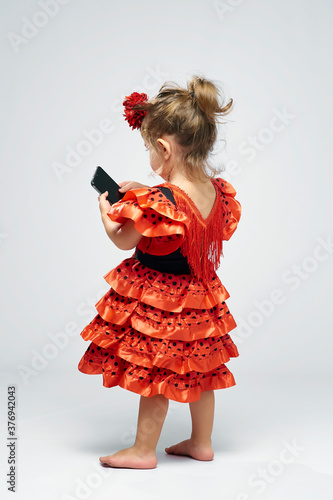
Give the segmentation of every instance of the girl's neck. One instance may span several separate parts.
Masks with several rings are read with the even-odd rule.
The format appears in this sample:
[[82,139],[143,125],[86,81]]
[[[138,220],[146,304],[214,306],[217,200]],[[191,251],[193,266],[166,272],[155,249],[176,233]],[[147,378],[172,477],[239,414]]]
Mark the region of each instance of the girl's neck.
[[193,181],[189,179],[178,169],[172,169],[168,178],[166,181],[170,183],[180,187],[193,186],[202,186],[203,184],[207,184],[207,181],[203,180],[202,181],[198,180]]

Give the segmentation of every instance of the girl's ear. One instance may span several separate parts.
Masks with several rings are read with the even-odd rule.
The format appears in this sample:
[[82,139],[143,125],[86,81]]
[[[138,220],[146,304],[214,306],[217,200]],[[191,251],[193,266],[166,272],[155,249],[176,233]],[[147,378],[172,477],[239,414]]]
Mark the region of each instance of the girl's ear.
[[171,145],[169,141],[164,139],[159,138],[157,141],[159,145],[160,151],[164,158],[164,160],[168,160],[171,154]]

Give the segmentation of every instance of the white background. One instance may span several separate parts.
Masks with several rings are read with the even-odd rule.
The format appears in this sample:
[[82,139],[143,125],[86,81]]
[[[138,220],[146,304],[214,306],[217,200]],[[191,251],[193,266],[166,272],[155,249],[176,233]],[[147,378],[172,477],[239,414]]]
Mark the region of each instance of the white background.
[[[333,483],[326,442],[332,438],[330,394],[332,379],[331,295],[332,271],[332,83],[331,61],[333,8],[330,0],[308,1],[227,0],[218,2],[198,0],[140,1],[18,0],[11,2],[1,1],[2,120],[0,249],[1,255],[1,409],[1,470],[7,474],[7,386],[17,386],[17,498],[103,498],[115,496],[145,498],[200,498],[209,491],[212,497],[237,500],[266,499],[300,499],[328,498]],[[216,392],[216,415],[214,431],[215,460],[204,464],[185,458],[164,456],[163,447],[187,437],[190,427],[187,405],[172,404],[158,447],[159,467],[152,471],[114,471],[102,478],[97,457],[131,444],[139,397],[119,388],[107,389],[102,386],[102,376],[90,377],[77,371],[77,365],[88,344],[78,334],[95,315],[94,305],[109,288],[102,276],[132,253],[119,251],[109,240],[100,219],[97,194],[89,184],[95,168],[99,164],[117,180],[133,180],[154,185],[162,180],[151,176],[148,158],[139,131],[132,131],[122,117],[124,96],[134,91],[155,95],[166,80],[185,85],[190,76],[200,74],[222,85],[226,100],[234,98],[234,109],[220,132],[227,144],[214,161],[224,163],[223,175],[235,187],[243,214],[236,233],[225,245],[219,276],[229,292],[228,305],[239,326],[231,334],[241,354],[228,365],[236,378],[236,387]],[[284,448],[295,440],[302,449],[283,462]],[[269,469],[260,489],[253,479],[261,467]],[[0,489],[5,498],[13,498],[3,478]],[[87,485],[93,472],[96,483],[76,491],[80,481]]]

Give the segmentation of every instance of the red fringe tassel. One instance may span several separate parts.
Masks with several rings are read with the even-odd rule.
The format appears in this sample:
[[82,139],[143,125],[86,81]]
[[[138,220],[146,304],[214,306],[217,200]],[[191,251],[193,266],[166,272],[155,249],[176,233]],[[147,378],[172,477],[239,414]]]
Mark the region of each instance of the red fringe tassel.
[[[178,209],[182,211],[188,216],[190,223],[181,247],[181,252],[187,259],[192,272],[196,277],[204,282],[208,281],[214,271],[218,269],[220,262],[221,254],[223,257],[223,249],[222,230],[226,214],[226,210],[223,203],[219,203],[219,207],[206,219],[203,219],[194,202],[190,203],[189,198],[180,188],[172,186],[173,195]],[[218,191],[216,196],[219,196]]]

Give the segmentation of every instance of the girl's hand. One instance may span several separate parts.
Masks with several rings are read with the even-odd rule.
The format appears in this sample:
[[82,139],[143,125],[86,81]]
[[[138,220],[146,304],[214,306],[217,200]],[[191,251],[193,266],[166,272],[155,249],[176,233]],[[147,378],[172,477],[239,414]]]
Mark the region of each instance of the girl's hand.
[[124,193],[129,190],[139,188],[148,188],[151,186],[144,185],[140,183],[133,181],[123,181],[118,184],[122,187],[120,187],[119,192]]
[[102,215],[106,213],[110,210],[111,206],[111,205],[107,199],[106,198],[108,195],[108,191],[105,191],[105,192],[98,196],[99,204],[99,208]]

